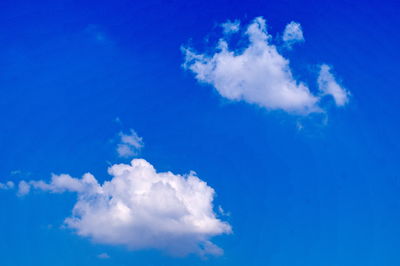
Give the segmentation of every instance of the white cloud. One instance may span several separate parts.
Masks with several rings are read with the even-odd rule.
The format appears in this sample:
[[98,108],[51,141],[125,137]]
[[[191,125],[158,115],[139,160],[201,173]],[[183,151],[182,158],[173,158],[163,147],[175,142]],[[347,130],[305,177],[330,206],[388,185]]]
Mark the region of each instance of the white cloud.
[[267,32],[264,18],[258,17],[248,27],[246,33],[249,40],[249,45],[242,51],[229,51],[228,44],[224,39],[220,39],[219,44],[214,54],[209,56],[205,54],[197,54],[190,49],[184,48],[185,58],[184,68],[191,70],[199,81],[213,85],[222,96],[231,100],[242,100],[273,110],[280,109],[289,112],[307,114],[307,113],[319,111],[317,104],[318,98],[311,93],[309,89],[304,83],[296,81],[293,76],[289,64],[289,60],[285,59],[270,42],[271,37]]
[[304,42],[304,38],[302,29],[300,24],[293,21],[286,25],[282,38],[288,48],[291,48],[294,43],[300,42]]
[[6,190],[14,188],[14,183],[11,181],[9,181],[5,183],[1,183],[0,181],[0,189],[2,189]]
[[[290,113],[306,115],[315,112],[322,112],[322,110],[318,105],[320,99],[320,95],[314,95],[306,84],[294,78],[292,71],[289,65],[289,60],[282,56],[272,42],[272,37],[268,34],[265,21],[262,17],[258,17],[248,26],[244,36],[248,39],[248,45],[242,49],[229,49],[229,42],[222,37],[213,53],[207,54],[196,53],[193,49],[184,47],[182,49],[185,56],[185,60],[183,65],[184,69],[192,71],[199,82],[213,85],[219,94],[228,99],[235,101],[243,101],[263,107],[269,110],[283,110]],[[286,32],[286,38],[292,38],[292,40],[299,38],[299,32],[302,36],[300,25],[292,22]],[[239,43],[245,43],[242,39]],[[291,35],[288,33],[291,28]]]
[[[57,175],[53,174],[50,183],[46,183],[42,180],[38,181],[31,181],[28,183],[25,181],[21,181],[21,183],[24,182],[33,188],[51,192],[54,193],[62,193],[68,191],[68,192],[87,193],[87,192],[97,188],[99,185],[96,180],[94,176],[87,172],[81,179],[77,179],[70,176],[66,174]],[[25,194],[29,193],[30,189],[29,190]]]
[[321,65],[319,74],[318,79],[319,90],[325,95],[331,95],[334,99],[337,106],[344,106],[349,100],[349,92],[338,84],[335,78],[331,72],[331,68],[328,65],[324,64],[322,65]]
[[174,174],[170,172],[157,173],[153,166],[143,159],[135,159],[129,164],[116,164],[110,167],[108,171],[113,178],[100,185],[92,174],[86,174],[80,179],[74,178],[68,175],[53,175],[50,182],[39,181],[21,182],[19,194],[27,194],[30,187],[54,193],[61,193],[65,191],[76,192],[78,197],[72,212],[72,216],[65,219],[65,225],[69,228],[75,230],[78,235],[89,238],[98,243],[125,246],[133,250],[153,248],[162,250],[173,255],[182,256],[192,253],[202,255],[210,254],[219,255],[223,251],[210,241],[210,237],[231,232],[230,225],[216,218],[213,207],[214,190],[196,176],[194,172],[184,176]]
[[221,25],[221,26],[223,30],[224,34],[230,34],[238,32],[240,29],[240,22],[239,20],[231,21],[229,20],[222,24]]
[[19,196],[23,196],[29,193],[30,191],[30,185],[25,181],[20,181],[18,187],[18,194]]
[[118,153],[120,157],[124,157],[127,158],[138,155],[138,154],[140,150],[143,146],[143,142],[142,138],[138,136],[136,132],[132,129],[130,129],[130,133],[129,134],[125,134],[121,132],[119,134],[120,139],[120,143],[117,146],[117,153]]

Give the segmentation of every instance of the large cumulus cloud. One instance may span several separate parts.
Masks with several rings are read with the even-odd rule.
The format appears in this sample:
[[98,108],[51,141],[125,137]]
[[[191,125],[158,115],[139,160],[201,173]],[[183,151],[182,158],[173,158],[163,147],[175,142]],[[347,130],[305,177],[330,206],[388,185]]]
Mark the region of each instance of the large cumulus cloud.
[[73,192],[77,193],[77,201],[72,211],[72,215],[65,219],[65,225],[74,230],[78,235],[89,238],[98,243],[125,246],[133,250],[155,248],[177,256],[182,256],[192,253],[203,255],[210,254],[219,255],[223,251],[210,241],[211,237],[232,232],[229,224],[218,219],[213,209],[214,190],[192,172],[186,176],[178,175],[168,172],[158,173],[150,163],[142,159],[135,159],[129,164],[115,164],[108,169],[112,179],[100,185],[94,176],[88,173],[79,179],[66,175],[53,175],[50,182],[38,181],[22,181],[20,195],[28,194],[33,188],[54,193]]

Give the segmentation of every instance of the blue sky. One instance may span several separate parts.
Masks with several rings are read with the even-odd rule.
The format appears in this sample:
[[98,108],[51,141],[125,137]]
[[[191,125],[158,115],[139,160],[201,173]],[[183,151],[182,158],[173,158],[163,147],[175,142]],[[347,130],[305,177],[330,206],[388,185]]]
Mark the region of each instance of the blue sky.
[[[253,265],[294,266],[399,265],[400,230],[399,127],[398,89],[399,29],[398,4],[394,1],[372,1],[361,3],[346,1],[120,1],[115,3],[92,1],[1,1],[0,6],[0,122],[0,207],[0,265]],[[78,202],[97,202],[98,195],[90,189],[99,187],[79,179],[89,171],[99,182],[139,178],[134,166],[126,175],[108,175],[107,168],[118,163],[121,168],[129,165],[132,158],[143,158],[158,171],[145,180],[163,180],[165,187],[150,189],[147,205],[128,205],[124,192],[111,185],[111,196],[126,204],[136,222],[123,227],[119,224],[97,229],[95,221],[71,211]],[[272,51],[272,58],[244,53],[252,45],[245,31],[261,16],[265,22],[269,38],[264,50]],[[192,210],[185,234],[181,223],[166,233],[161,228],[182,211],[181,205]],[[304,40],[296,39],[291,48],[283,40],[285,26],[292,21],[300,24]],[[187,189],[190,175],[198,177],[191,186],[193,193],[174,191],[182,203],[176,205],[166,190],[176,184]],[[240,20],[240,32],[223,35],[221,24]],[[217,42],[222,37],[229,45],[230,57],[218,57]],[[346,103],[342,105],[335,101],[332,84],[346,93]],[[208,241],[219,247],[203,253],[189,247],[193,244],[207,245]],[[202,206],[201,216],[207,227],[199,234],[195,212]],[[52,175],[68,174],[68,184],[51,182]],[[102,211],[106,221],[113,212],[88,205],[89,214]],[[186,48],[198,55],[185,66]],[[276,76],[263,69],[276,59]],[[31,193],[19,193],[21,180],[26,181]],[[306,86],[303,101],[297,101],[300,84]],[[288,89],[290,94],[273,94],[275,88]],[[158,237],[145,243],[140,241],[155,232]],[[70,216],[78,219],[74,226],[65,222]],[[320,72],[324,64],[329,67],[329,76]],[[246,62],[238,67],[232,63],[239,58]],[[318,85],[318,77],[328,82],[329,86]],[[151,215],[144,222],[138,211]],[[221,64],[226,58],[233,59],[226,66]],[[191,68],[196,63],[205,68]],[[123,238],[132,233],[134,238]],[[171,175],[158,174],[170,171]]]

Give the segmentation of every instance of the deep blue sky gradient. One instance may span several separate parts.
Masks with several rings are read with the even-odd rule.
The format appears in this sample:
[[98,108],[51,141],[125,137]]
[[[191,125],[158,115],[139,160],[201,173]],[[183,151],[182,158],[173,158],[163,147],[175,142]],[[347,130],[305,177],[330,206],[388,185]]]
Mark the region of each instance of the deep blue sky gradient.
[[[157,251],[128,251],[124,248],[99,245],[77,236],[67,229],[60,228],[64,218],[70,215],[75,198],[72,194],[57,195],[37,193],[21,198],[15,196],[15,191],[0,191],[0,266],[31,265],[201,265],[342,266],[367,265],[400,266],[400,163],[399,54],[399,4],[395,1],[249,1],[172,1],[0,1],[0,181],[30,179],[49,179],[51,173],[67,173],[77,177],[91,171],[101,182],[109,178],[106,171],[110,163],[128,162],[117,157],[115,149],[118,132],[133,128],[144,139],[145,147],[140,155],[160,170],[183,174],[193,170],[217,192],[215,206],[220,205],[232,215],[224,218],[233,226],[234,234],[215,238],[215,242],[225,250],[224,256],[203,260],[193,255],[186,258],[171,258]],[[266,17],[270,34],[278,35],[291,20],[302,23],[306,42],[285,55],[290,59],[295,75],[315,87],[312,69],[321,63],[329,63],[352,95],[349,105],[343,108],[328,108],[326,126],[317,118],[302,118],[280,112],[272,112],[244,103],[232,103],[224,100],[209,86],[198,84],[192,74],[183,70],[180,46],[189,44],[200,50],[210,47],[218,36],[218,24],[230,19],[240,19],[245,25],[257,16]],[[102,261],[96,256],[105,251],[112,257]],[[296,128],[298,120],[304,124],[303,131]]]

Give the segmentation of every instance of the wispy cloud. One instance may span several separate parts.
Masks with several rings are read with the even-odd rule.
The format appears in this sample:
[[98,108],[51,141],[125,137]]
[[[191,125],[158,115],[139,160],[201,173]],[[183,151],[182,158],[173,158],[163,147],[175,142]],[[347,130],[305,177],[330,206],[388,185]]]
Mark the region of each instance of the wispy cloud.
[[97,257],[101,259],[108,259],[111,257],[106,253],[102,253],[97,256]]
[[337,106],[344,106],[349,100],[349,96],[350,94],[346,89],[339,85],[334,76],[331,72],[331,67],[325,64],[324,64],[320,66],[320,69],[318,79],[319,90],[325,95],[331,95],[334,99],[335,102]]
[[127,134],[120,132],[119,135],[120,141],[117,145],[117,152],[120,157],[127,158],[132,157],[138,155],[139,152],[144,145],[143,140],[133,129],[130,129],[130,132]]
[[6,190],[14,188],[14,184],[15,185],[12,181],[9,181],[5,183],[0,183],[0,189]]
[[240,29],[240,22],[239,20],[231,21],[229,20],[224,23],[221,24],[222,29],[223,29],[224,34],[230,34],[238,32]]

